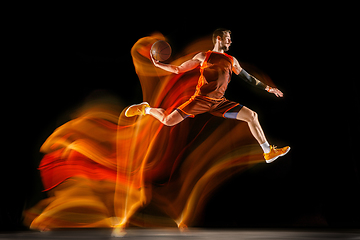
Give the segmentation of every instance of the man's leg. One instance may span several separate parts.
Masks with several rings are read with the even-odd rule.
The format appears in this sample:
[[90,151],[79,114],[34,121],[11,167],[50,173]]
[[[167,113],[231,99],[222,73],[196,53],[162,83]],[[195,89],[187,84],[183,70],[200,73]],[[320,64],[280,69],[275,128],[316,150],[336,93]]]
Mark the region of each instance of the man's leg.
[[258,120],[257,113],[242,105],[238,103],[225,99],[221,103],[214,108],[210,113],[216,116],[222,116],[226,118],[235,119],[247,122],[249,127],[252,134],[258,142],[264,151],[264,153],[270,152],[270,146],[267,141],[261,126]]
[[267,142],[265,135],[259,122],[257,113],[244,106],[238,113],[236,117],[237,120],[239,120],[247,122],[251,132],[260,145],[265,143],[266,142]]
[[148,110],[146,109],[145,111],[152,116],[158,120],[162,123],[167,126],[173,126],[179,123],[184,120],[184,119],[180,113],[176,110],[169,114],[166,114],[165,110],[161,108],[151,108]]
[[258,120],[258,118],[257,113],[244,106],[238,113],[236,117],[236,119],[241,120],[247,122],[251,132],[262,148],[264,152],[264,157],[267,163],[270,163],[274,161],[279,157],[283,156],[289,152],[290,148],[290,147],[287,146],[282,148],[277,149],[275,146],[270,146],[266,139],[265,135]]
[[147,102],[143,102],[143,103],[131,105],[125,112],[125,116],[128,117],[132,117],[138,115],[150,115],[154,117],[160,121],[162,123],[167,126],[173,126],[179,123],[185,119],[180,113],[176,110],[169,114],[166,113],[164,109],[160,108],[151,108],[149,104]]

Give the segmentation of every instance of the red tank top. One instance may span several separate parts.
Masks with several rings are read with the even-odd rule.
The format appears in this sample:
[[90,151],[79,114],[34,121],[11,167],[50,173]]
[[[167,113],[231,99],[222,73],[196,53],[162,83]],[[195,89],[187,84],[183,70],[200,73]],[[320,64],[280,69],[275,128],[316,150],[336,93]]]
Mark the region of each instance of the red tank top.
[[229,55],[225,53],[221,53],[210,51],[206,52],[205,59],[200,69],[201,75],[198,82],[195,95],[205,96],[206,97],[215,99],[219,99],[223,98],[229,82],[230,82],[232,74],[233,58]]

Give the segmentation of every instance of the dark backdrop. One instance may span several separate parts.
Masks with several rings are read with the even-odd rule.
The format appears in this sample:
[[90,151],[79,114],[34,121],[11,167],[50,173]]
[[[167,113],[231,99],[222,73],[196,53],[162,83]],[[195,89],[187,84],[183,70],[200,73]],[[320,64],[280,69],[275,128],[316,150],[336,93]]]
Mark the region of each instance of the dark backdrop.
[[50,7],[42,13],[25,15],[16,31],[16,52],[12,53],[16,67],[14,77],[9,79],[11,89],[5,105],[10,109],[6,115],[6,132],[10,131],[5,149],[2,187],[1,228],[5,230],[22,228],[21,212],[44,197],[37,167],[42,156],[39,152],[40,146],[55,129],[70,119],[69,114],[86,100],[89,95],[106,91],[120,99],[125,106],[142,101],[141,88],[133,66],[130,49],[139,38],[149,35],[158,30],[168,38],[175,54],[197,38],[211,34],[214,29],[222,27],[231,29],[233,42],[229,52],[241,62],[254,65],[269,75],[286,97],[280,99],[252,87],[234,77],[226,94],[227,98],[241,103],[258,112],[260,120],[270,142],[280,145],[289,145],[293,148],[288,155],[269,165],[261,164],[231,179],[217,190],[205,208],[204,215],[200,217],[199,226],[210,227],[359,227],[359,159],[356,155],[357,151],[359,114],[355,81],[337,66],[345,59],[336,54],[345,47],[343,43],[332,44],[328,40],[333,36],[331,25],[337,21],[331,16],[323,16],[321,21],[313,13],[291,8],[283,12],[238,10],[232,13],[197,9],[175,10],[162,16],[148,8],[143,10],[119,8],[110,12],[111,7],[102,10],[82,8],[73,9],[69,6],[64,12]]

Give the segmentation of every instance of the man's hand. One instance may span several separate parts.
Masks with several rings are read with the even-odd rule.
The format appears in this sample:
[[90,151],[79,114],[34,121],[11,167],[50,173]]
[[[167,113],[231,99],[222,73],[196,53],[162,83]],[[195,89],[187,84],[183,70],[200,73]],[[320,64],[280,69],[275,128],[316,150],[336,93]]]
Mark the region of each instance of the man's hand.
[[267,86],[265,90],[269,92],[269,93],[273,93],[274,94],[278,97],[283,97],[283,93],[279,90],[280,89],[274,88]]
[[157,65],[159,62],[159,61],[155,59],[152,53],[152,51],[150,51],[150,58],[154,65],[157,66]]

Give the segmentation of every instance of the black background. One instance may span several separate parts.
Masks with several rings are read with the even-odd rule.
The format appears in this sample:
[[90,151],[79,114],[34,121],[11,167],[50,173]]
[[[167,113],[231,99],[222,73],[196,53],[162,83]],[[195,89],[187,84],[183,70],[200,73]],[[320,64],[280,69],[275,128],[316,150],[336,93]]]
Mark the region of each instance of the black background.
[[[46,6],[40,11],[25,11],[25,15],[20,14],[16,27],[12,27],[9,36],[10,62],[14,69],[3,94],[9,93],[3,101],[6,138],[2,187],[1,230],[22,229],[22,210],[31,206],[44,197],[37,167],[42,156],[39,152],[40,146],[55,129],[70,119],[70,113],[83,104],[90,95],[107,93],[116,96],[125,106],[142,101],[141,89],[131,58],[130,49],[138,39],[157,31],[166,35],[175,55],[196,39],[209,35],[218,27],[231,29],[233,42],[229,52],[242,63],[249,63],[264,71],[284,93],[285,97],[281,99],[250,86],[234,77],[226,94],[227,98],[241,103],[256,111],[269,141],[280,146],[289,145],[293,148],[288,155],[271,164],[261,164],[233,178],[218,189],[208,203],[197,225],[207,227],[358,227],[360,214],[358,138],[359,128],[359,110],[355,75],[350,74],[351,67],[346,57],[351,50],[350,41],[343,41],[351,38],[350,20],[343,19],[341,24],[335,14],[293,6],[281,6],[281,11],[275,6],[263,9],[242,7],[235,10],[224,2],[224,6],[204,9],[193,6],[176,9],[166,5],[159,9],[151,4],[142,7],[112,6],[99,7]],[[339,38],[339,28],[346,34]]]

